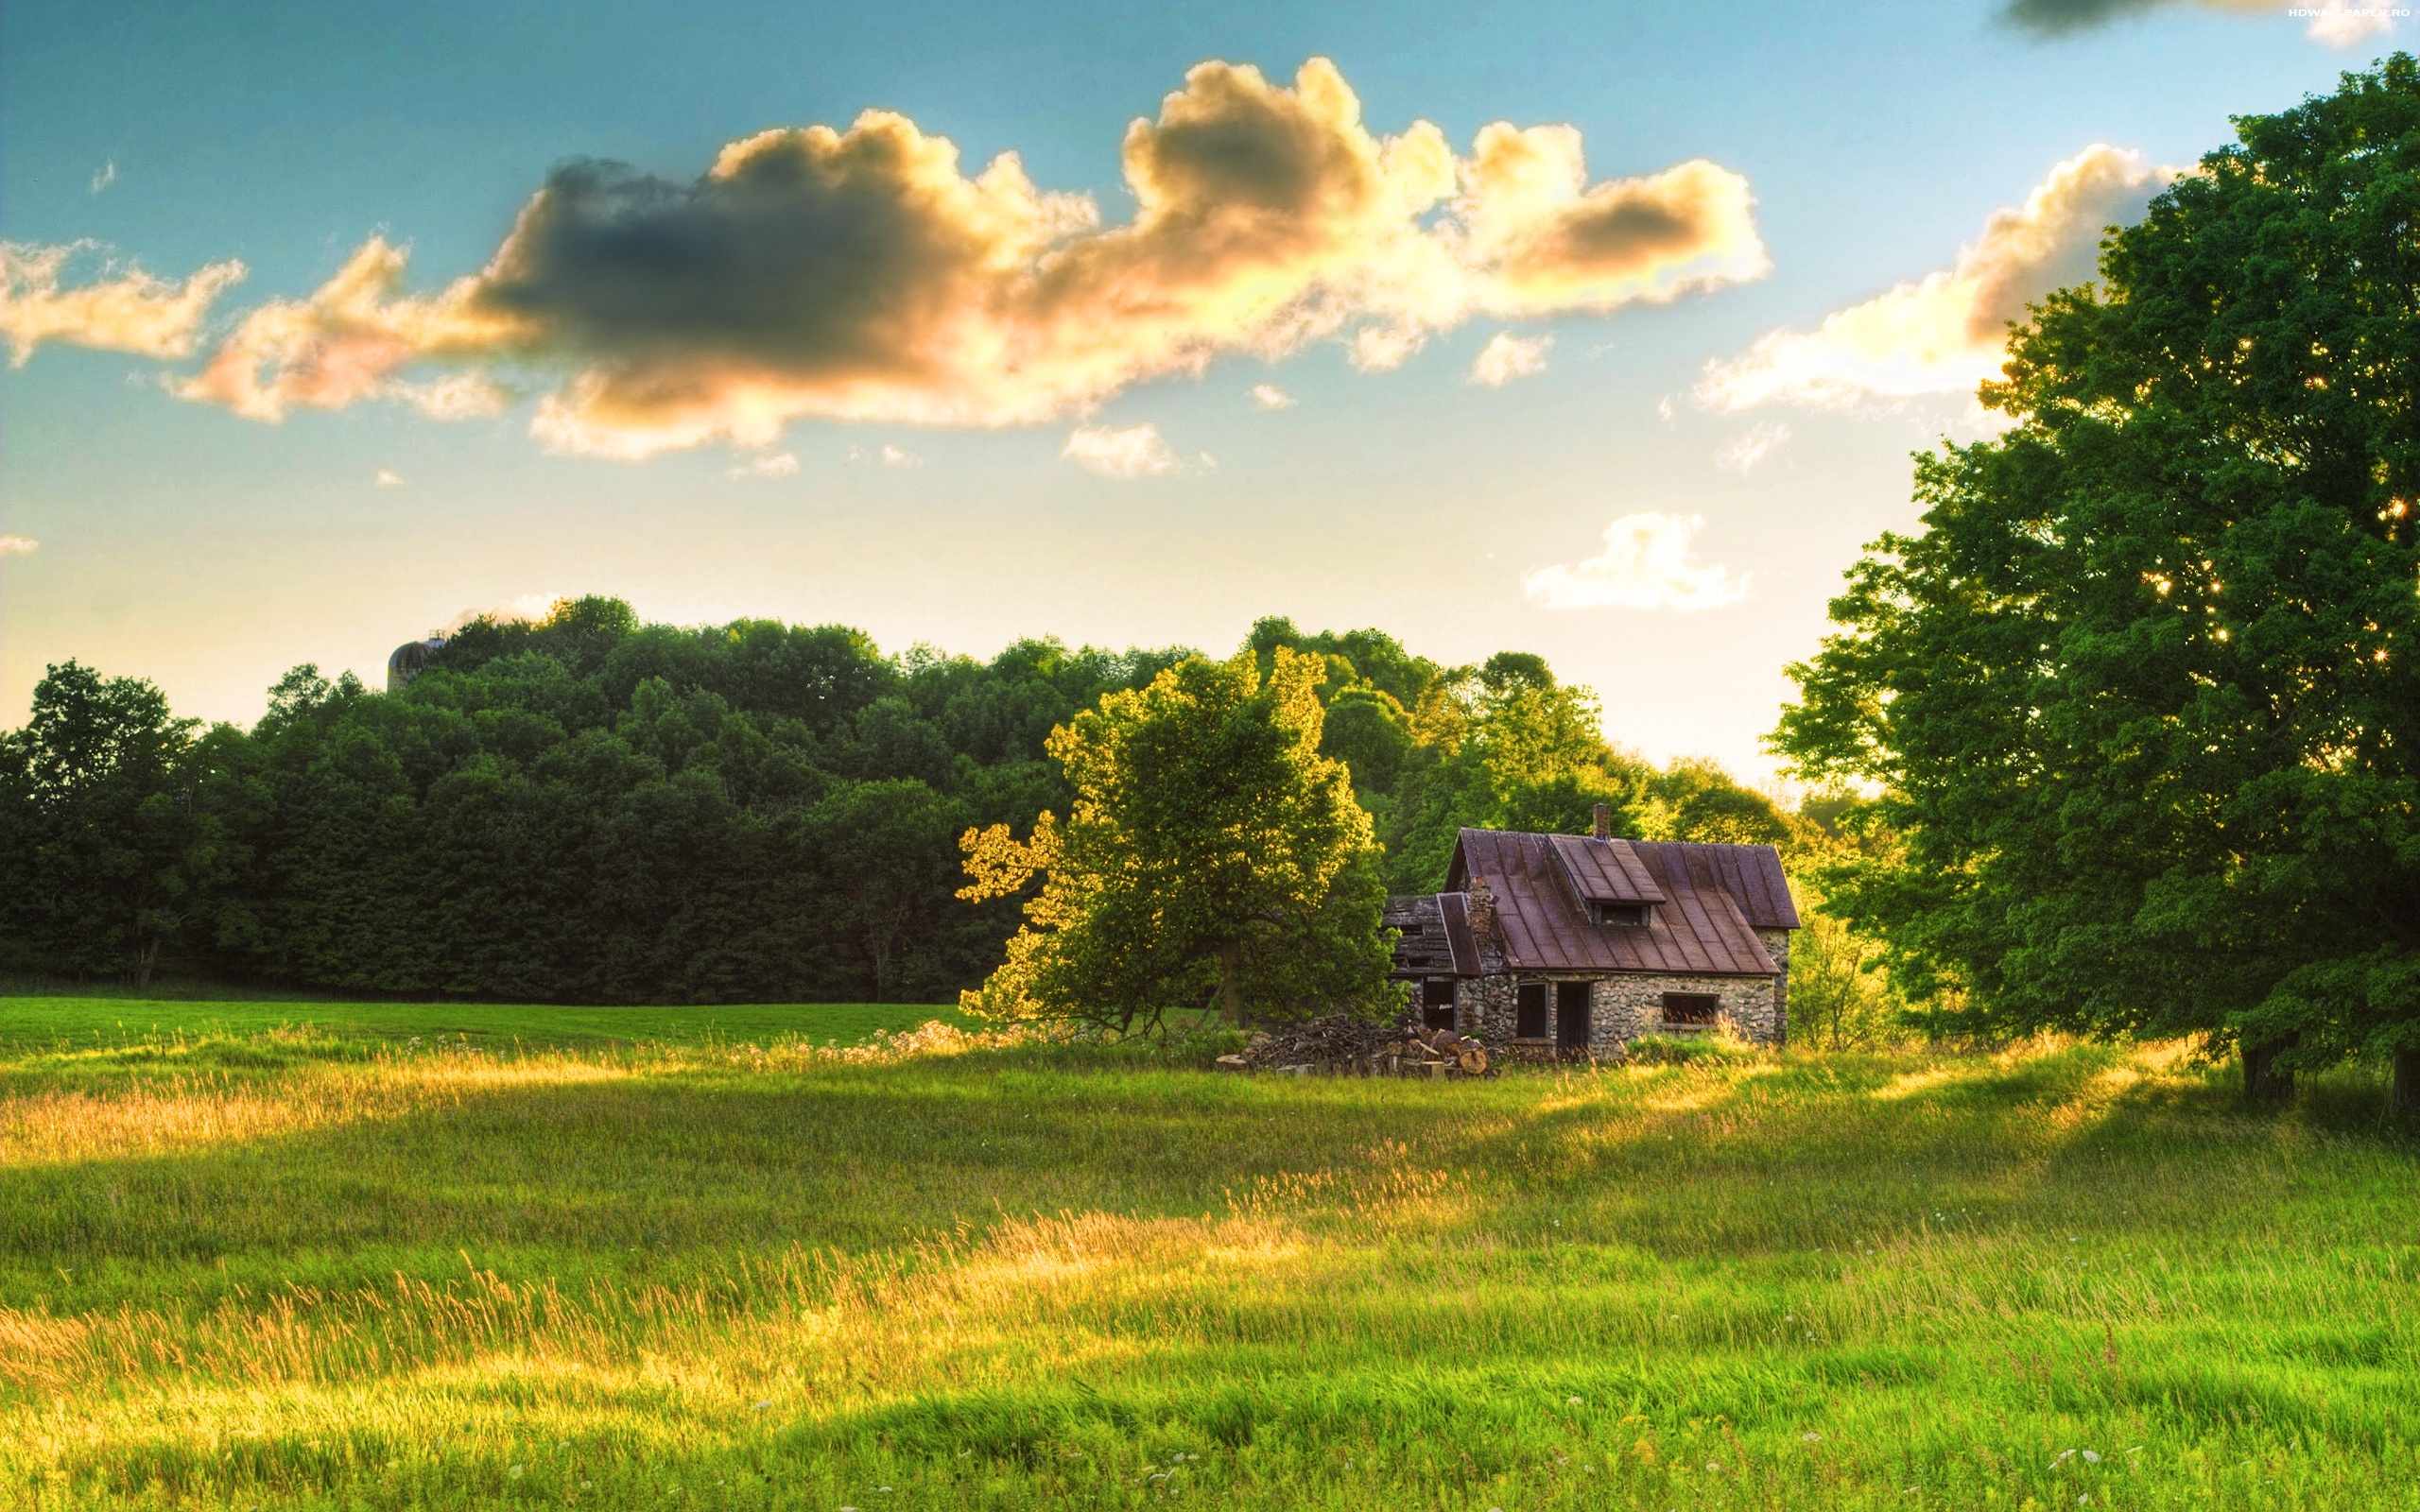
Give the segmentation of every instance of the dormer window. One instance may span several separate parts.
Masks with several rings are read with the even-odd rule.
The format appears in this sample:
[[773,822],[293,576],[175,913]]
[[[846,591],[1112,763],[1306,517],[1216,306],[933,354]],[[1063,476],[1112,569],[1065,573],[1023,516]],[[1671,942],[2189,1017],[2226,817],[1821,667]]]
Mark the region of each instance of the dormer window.
[[1644,927],[1651,920],[1651,905],[1634,902],[1594,902],[1590,905],[1594,922],[1607,926]]

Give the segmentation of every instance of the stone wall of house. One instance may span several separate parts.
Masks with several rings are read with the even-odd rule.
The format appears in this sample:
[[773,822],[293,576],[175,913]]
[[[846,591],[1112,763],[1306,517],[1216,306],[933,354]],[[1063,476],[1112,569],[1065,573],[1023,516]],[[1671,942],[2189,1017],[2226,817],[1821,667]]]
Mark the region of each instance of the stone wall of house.
[[1771,1042],[1777,1045],[1786,1043],[1788,1031],[1788,977],[1791,931],[1780,929],[1761,929],[1755,931],[1758,940],[1782,972],[1772,982],[1772,1016],[1773,1031]]
[[1552,983],[1587,980],[1591,985],[1590,1045],[1600,1056],[1616,1055],[1633,1039],[1665,1030],[1661,1004],[1667,992],[1711,995],[1719,999],[1719,1011],[1746,1040],[1779,1044],[1785,1028],[1776,981],[1761,977],[1633,974],[1599,976],[1567,971],[1492,975],[1461,981],[1458,995],[1458,1027],[1498,1052],[1511,1051],[1516,1023],[1517,986],[1525,981],[1548,983],[1548,1040],[1554,1038],[1555,997]]

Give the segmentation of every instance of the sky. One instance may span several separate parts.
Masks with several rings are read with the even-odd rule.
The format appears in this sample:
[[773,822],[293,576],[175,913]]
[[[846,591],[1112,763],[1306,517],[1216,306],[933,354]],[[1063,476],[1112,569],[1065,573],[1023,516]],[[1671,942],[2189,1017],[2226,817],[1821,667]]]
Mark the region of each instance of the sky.
[[1018,637],[1230,651],[1263,614],[1313,629],[1375,627],[1446,664],[1529,649],[1600,696],[1607,737],[1657,760],[1707,755],[1758,782],[1775,772],[1761,744],[1863,542],[1915,524],[1910,454],[1992,432],[1972,393],[2028,300],[2091,276],[2096,240],[2230,135],[2230,116],[2283,110],[2406,41],[2393,12],[2198,0],[2021,0],[1806,6],[883,4],[152,4],[15,0],[0,11],[0,728],[21,722],[45,665],[69,660],[157,681],[181,714],[250,723],[293,664],[380,681],[389,650],[477,611],[527,612],[561,595],[617,594],[650,621],[848,623],[881,644],[988,656]]

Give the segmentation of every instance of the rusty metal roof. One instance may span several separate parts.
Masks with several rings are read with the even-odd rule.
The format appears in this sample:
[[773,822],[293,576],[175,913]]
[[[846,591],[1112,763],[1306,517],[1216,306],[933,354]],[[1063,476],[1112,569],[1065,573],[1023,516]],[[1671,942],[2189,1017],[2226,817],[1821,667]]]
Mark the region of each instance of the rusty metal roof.
[[1659,903],[1668,900],[1628,841],[1550,833],[1545,837],[1578,897],[1594,902]]
[[1693,885],[1717,886],[1730,896],[1751,926],[1757,929],[1794,929],[1801,926],[1777,851],[1772,846],[1707,843],[1632,841],[1631,850],[1657,870],[1687,869],[1689,876],[1703,879]]
[[[1780,971],[1755,936],[1756,918],[1768,928],[1796,927],[1776,853],[1769,847],[1634,842],[1589,842],[1628,850],[1656,890],[1647,925],[1596,924],[1559,841],[1579,837],[1467,829],[1461,832],[1447,879],[1448,887],[1462,891],[1483,879],[1494,895],[1497,936],[1510,970],[1630,971],[1775,976]],[[1594,885],[1614,886],[1601,867],[1591,873]],[[1638,890],[1625,867],[1620,885]],[[1745,901],[1734,896],[1735,885],[1751,893]],[[1598,901],[1650,902],[1636,897]]]

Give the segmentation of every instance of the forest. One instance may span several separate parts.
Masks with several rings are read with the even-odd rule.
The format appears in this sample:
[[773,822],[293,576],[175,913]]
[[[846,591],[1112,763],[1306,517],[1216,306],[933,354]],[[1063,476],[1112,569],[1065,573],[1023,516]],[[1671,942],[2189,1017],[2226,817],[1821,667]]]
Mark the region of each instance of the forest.
[[[1186,648],[1104,650],[1027,639],[985,662],[918,646],[888,655],[858,630],[751,620],[700,628],[643,623],[625,602],[591,597],[559,602],[543,620],[475,619],[394,695],[300,665],[271,688],[267,713],[250,729],[179,719],[154,685],[66,662],[48,670],[25,727],[0,738],[0,970],[142,984],[163,970],[233,982],[348,992],[576,1003],[941,1000],[982,981],[1020,921],[1017,898],[962,902],[961,834],[997,824],[1022,835],[1071,796],[1044,743],[1077,713],[1199,654]],[[1791,843],[1821,833],[1703,761],[1657,767],[1605,741],[1595,698],[1533,655],[1505,651],[1476,666],[1442,666],[1377,629],[1312,634],[1268,617],[1243,644],[1266,671],[1281,646],[1323,662],[1322,752],[1345,762],[1396,891],[1435,887],[1461,825],[1585,831],[1599,800],[1627,835]]]

